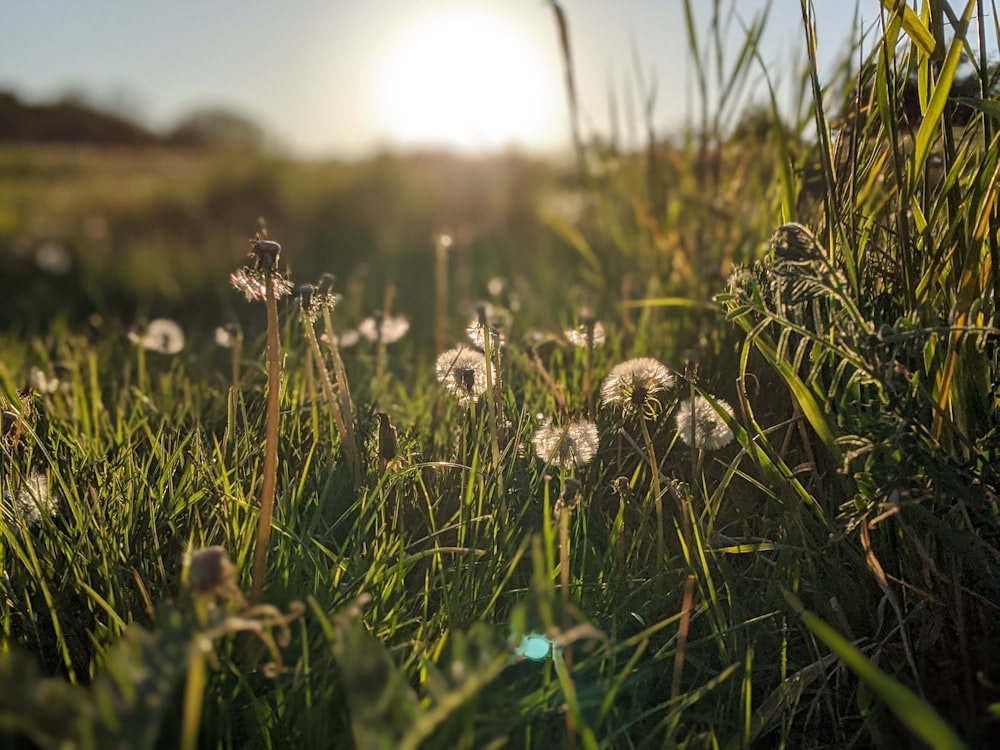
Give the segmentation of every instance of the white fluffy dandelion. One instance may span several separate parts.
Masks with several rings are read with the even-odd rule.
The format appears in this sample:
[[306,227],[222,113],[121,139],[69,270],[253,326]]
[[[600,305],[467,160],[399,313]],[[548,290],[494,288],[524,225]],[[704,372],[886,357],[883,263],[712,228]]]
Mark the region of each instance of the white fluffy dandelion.
[[591,325],[583,324],[573,329],[568,329],[564,331],[564,335],[568,342],[576,347],[599,346],[603,345],[606,340],[605,330],[603,324],[598,321],[594,321]]
[[11,520],[21,517],[29,526],[39,523],[43,516],[54,516],[59,504],[59,498],[50,489],[47,477],[43,473],[33,471],[24,478],[20,487],[14,492],[9,486],[5,485],[2,492],[3,516]]
[[619,406],[626,412],[637,412],[654,419],[661,409],[659,394],[672,388],[676,379],[672,371],[656,359],[644,357],[627,360],[617,365],[611,370],[604,380],[601,391],[603,406]]
[[[267,298],[265,273],[257,269],[244,267],[230,274],[230,283],[235,289],[243,294],[247,301],[262,301]],[[291,294],[293,287],[292,282],[280,274],[274,273],[272,278],[273,284],[273,295],[276,300]]]
[[394,343],[404,337],[410,326],[409,321],[404,317],[400,316],[384,315],[380,313],[362,320],[358,326],[358,333],[367,340],[387,344]]
[[165,354],[176,354],[183,349],[185,342],[184,332],[176,322],[162,317],[151,321],[144,326],[137,326],[128,332],[129,340],[146,349]]
[[596,423],[586,420],[579,420],[560,427],[547,421],[532,435],[532,443],[539,459],[557,468],[581,467],[590,463],[596,455],[599,444],[599,435]]
[[[677,408],[675,420],[679,436],[689,446],[708,451],[718,450],[729,444],[734,438],[734,434],[724,419],[708,400],[700,395],[695,395],[694,399],[682,401]],[[725,400],[715,399],[719,406],[731,418],[735,415],[732,408]]]
[[464,406],[477,402],[485,392],[487,387],[485,356],[480,352],[461,346],[442,353],[436,360],[435,371],[437,380]]

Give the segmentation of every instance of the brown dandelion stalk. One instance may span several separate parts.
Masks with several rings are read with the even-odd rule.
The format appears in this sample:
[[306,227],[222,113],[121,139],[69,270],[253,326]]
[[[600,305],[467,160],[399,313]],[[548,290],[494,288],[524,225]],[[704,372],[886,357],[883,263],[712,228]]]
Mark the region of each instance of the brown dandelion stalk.
[[274,287],[273,268],[267,268],[264,273],[267,316],[267,380],[265,449],[262,486],[258,519],[256,542],[252,566],[252,586],[250,599],[252,603],[259,603],[262,599],[267,563],[268,544],[271,532],[277,477],[277,458],[280,422],[280,383],[281,375],[279,325],[277,303]]
[[305,319],[305,326],[306,337],[315,367],[315,372],[335,425],[345,450],[355,483],[360,482],[360,463],[356,444],[353,439],[353,431],[349,429],[348,424],[340,407],[340,403],[325,367],[313,326],[311,320]]
[[329,308],[324,307],[322,311],[324,325],[329,343],[334,374],[341,413],[344,417],[347,433],[344,437],[345,441],[349,446],[348,450],[357,455],[358,451],[353,419],[355,410],[345,366],[340,354]]
[[683,597],[681,619],[679,623],[678,638],[678,647],[675,655],[671,694],[671,700],[676,699],[680,694],[682,674],[685,660],[686,644],[689,632],[690,616],[693,597],[694,574],[689,574],[686,579]]

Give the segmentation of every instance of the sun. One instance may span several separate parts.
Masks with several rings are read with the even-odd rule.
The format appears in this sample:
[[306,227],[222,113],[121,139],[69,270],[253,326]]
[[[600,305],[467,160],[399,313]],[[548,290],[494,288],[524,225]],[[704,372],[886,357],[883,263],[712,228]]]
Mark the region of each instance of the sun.
[[382,134],[400,145],[445,147],[462,151],[493,151],[513,144],[531,148],[551,148],[558,140],[559,109],[558,74],[524,35],[501,19],[476,10],[457,10],[425,19],[402,34],[387,53],[376,83],[377,107]]

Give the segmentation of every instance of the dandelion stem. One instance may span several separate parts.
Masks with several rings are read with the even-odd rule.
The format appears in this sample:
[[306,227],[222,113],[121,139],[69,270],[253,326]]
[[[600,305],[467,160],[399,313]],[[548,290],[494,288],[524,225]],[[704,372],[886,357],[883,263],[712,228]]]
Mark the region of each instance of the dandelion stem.
[[564,608],[563,613],[563,627],[569,629],[568,615],[570,602],[570,579],[569,558],[570,554],[569,521],[571,513],[570,508],[563,507],[559,515],[560,586]]
[[665,559],[665,543],[664,524],[662,504],[662,491],[659,474],[659,469],[646,419],[640,416],[640,423],[651,471],[651,478],[655,509],[657,518],[657,564],[653,574],[657,574]]
[[136,344],[137,354],[137,379],[139,391],[145,395],[148,386],[147,379],[146,357],[145,347],[141,344]]
[[262,486],[258,519],[256,541],[252,566],[252,586],[250,599],[252,603],[258,603],[262,600],[267,564],[268,547],[271,530],[277,478],[277,457],[280,421],[280,380],[281,376],[279,324],[276,298],[274,292],[273,272],[268,269],[265,273],[267,320],[267,385],[265,449]]
[[189,661],[184,692],[184,701],[181,746],[182,750],[195,750],[198,745],[198,735],[201,724],[202,708],[207,679],[205,657],[202,653],[197,652]]
[[323,361],[322,353],[319,347],[312,321],[307,317],[303,315],[305,334],[314,363],[322,391],[330,409],[335,424],[346,453],[353,477],[356,484],[360,481],[360,464],[356,444],[353,439],[353,435],[349,430]]
[[232,457],[228,452],[229,441],[231,440],[235,452],[236,436],[236,423],[240,400],[240,394],[239,390],[241,357],[243,338],[240,332],[236,337],[230,350],[231,362],[230,406],[226,432],[224,438],[224,450]]
[[498,488],[501,498],[501,516],[506,515],[506,501],[499,446],[497,413],[499,393],[499,388],[494,388],[494,381],[499,385],[499,373],[494,370],[492,331],[484,315],[480,315],[480,323],[483,329],[483,343],[484,347],[488,422],[490,433],[493,469],[496,475]]
[[587,414],[588,418],[593,419],[595,407],[593,388],[593,359],[595,323],[592,320],[587,322],[586,333],[585,360],[585,364],[583,384],[583,391],[587,399]]
[[345,421],[349,432],[351,445],[356,447],[356,443],[353,416],[355,411],[345,367],[339,351],[329,309],[324,307],[322,311],[325,329],[328,336],[335,379],[338,387],[337,393],[340,400],[342,414],[346,415]]

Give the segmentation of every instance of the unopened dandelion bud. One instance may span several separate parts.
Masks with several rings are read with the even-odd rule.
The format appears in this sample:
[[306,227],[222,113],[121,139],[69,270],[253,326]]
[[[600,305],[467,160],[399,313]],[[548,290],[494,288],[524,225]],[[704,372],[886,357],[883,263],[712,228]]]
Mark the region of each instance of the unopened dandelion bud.
[[392,461],[396,458],[398,450],[397,432],[395,427],[392,425],[388,414],[383,412],[377,412],[376,415],[379,420],[379,430],[378,434],[379,438],[378,448],[380,461],[386,464]]

